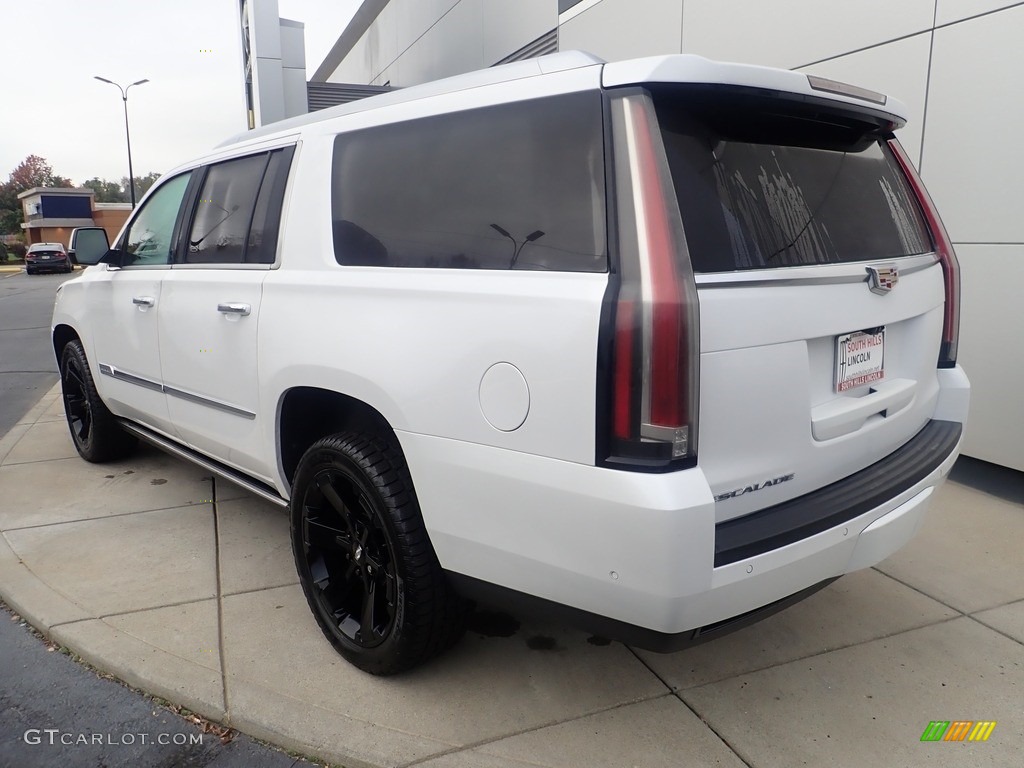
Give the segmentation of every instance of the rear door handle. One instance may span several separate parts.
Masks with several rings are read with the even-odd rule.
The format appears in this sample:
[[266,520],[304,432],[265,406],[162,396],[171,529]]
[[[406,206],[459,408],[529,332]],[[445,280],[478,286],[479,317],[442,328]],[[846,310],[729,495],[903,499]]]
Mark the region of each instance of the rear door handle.
[[149,308],[155,306],[155,298],[148,296],[136,296],[138,297],[133,297],[132,302],[136,306]]
[[251,314],[251,305],[246,303],[230,302],[219,303],[217,307],[218,312],[226,314],[234,314],[242,316],[247,316]]

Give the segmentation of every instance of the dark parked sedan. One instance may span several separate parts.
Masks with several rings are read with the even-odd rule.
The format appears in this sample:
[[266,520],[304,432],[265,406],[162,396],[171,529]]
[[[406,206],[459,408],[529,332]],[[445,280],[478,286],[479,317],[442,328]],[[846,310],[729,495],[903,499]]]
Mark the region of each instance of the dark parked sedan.
[[59,243],[38,243],[30,246],[25,257],[26,271],[29,275],[44,271],[56,271],[70,273],[73,269],[72,263],[63,245]]

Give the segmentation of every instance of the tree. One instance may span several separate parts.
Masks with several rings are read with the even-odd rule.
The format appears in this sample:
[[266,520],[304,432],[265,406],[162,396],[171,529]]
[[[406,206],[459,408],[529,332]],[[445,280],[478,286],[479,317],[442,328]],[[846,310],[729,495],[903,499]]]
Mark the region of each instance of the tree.
[[16,233],[21,231],[22,211],[21,204],[17,196],[22,192],[35,187],[69,187],[74,185],[69,179],[55,174],[49,163],[42,156],[30,155],[12,171],[7,182],[0,184],[0,233]]
[[[139,201],[160,177],[160,173],[150,172],[144,176],[135,176],[135,183],[136,199]],[[129,200],[128,191],[128,177],[121,177],[121,186],[125,191],[125,201]]]
[[52,167],[44,158],[36,155],[30,155],[11,172],[8,183],[17,189],[16,194],[35,187],[64,187],[71,186],[72,182],[68,179],[54,174]]
[[0,234],[16,233],[20,232],[20,224],[22,219],[20,202],[17,198],[17,193],[10,182],[0,183]]
[[128,197],[121,186],[116,182],[94,177],[82,183],[84,187],[92,189],[95,193],[95,202],[101,203],[112,202],[128,202]]
[[[17,195],[34,187],[74,187],[73,181],[54,173],[52,166],[42,157],[31,154],[10,173],[8,181],[0,184],[0,234],[21,232],[22,207]],[[129,202],[129,196],[127,176],[118,182],[94,177],[82,184],[95,192],[95,202]],[[150,172],[146,175],[135,177],[136,198],[140,199],[160,177],[158,173]]]
[[20,226],[22,219],[20,208],[10,209],[4,208],[0,210],[0,233],[5,234],[19,233],[21,230]]

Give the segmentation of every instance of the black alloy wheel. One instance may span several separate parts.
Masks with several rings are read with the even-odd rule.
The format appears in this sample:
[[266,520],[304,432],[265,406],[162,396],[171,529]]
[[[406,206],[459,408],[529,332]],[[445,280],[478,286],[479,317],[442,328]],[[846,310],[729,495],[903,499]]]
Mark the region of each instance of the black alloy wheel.
[[65,411],[73,439],[76,445],[88,444],[91,437],[92,420],[91,405],[87,395],[88,390],[85,380],[85,373],[77,357],[72,355],[66,360],[62,374],[62,387]]
[[314,478],[304,502],[303,539],[307,562],[319,607],[330,615],[339,632],[350,642],[364,649],[378,647],[392,630],[398,607],[398,577],[393,549],[382,517],[364,488],[351,477],[334,467],[321,469]]
[[293,551],[301,583],[311,609],[324,634],[348,661],[371,674],[386,675],[409,669],[445,649],[460,636],[462,628],[461,602],[451,591],[427,536],[401,451],[381,438],[345,432],[319,441],[306,452],[297,469],[292,498],[291,521]]
[[119,458],[129,452],[135,444],[135,439],[123,431],[98,395],[81,342],[77,339],[68,343],[62,352],[60,369],[64,408],[71,435],[79,454],[88,461],[97,463]]

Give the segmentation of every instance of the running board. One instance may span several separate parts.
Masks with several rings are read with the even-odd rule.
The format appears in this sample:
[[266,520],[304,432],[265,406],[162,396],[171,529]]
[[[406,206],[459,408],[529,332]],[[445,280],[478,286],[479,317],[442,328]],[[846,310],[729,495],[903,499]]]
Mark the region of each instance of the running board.
[[247,476],[236,470],[177,443],[133,422],[118,418],[118,423],[123,429],[168,453],[197,465],[219,476],[280,507],[288,507],[288,501],[284,499],[270,486]]

